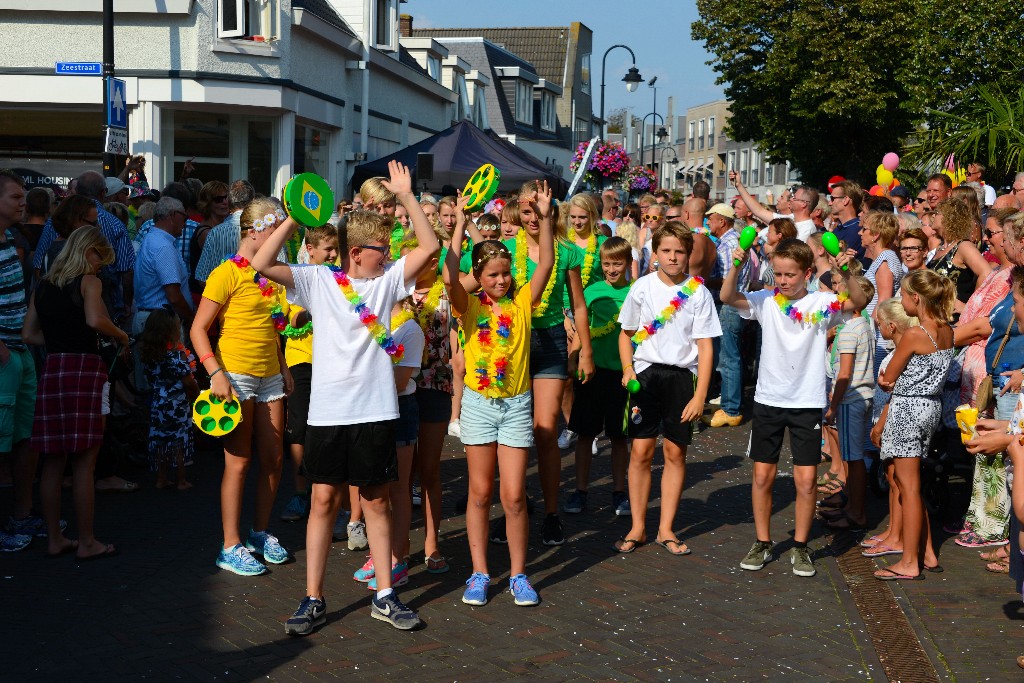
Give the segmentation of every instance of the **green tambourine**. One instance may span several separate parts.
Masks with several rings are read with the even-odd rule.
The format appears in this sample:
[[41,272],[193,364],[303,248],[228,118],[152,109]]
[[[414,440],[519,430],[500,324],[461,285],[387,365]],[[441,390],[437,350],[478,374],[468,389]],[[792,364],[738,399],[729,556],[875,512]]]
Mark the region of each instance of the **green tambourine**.
[[465,186],[461,196],[468,198],[468,203],[465,211],[471,212],[481,209],[493,196],[498,188],[501,173],[492,164],[485,164],[476,171]]
[[302,225],[310,227],[318,227],[328,223],[333,212],[334,202],[333,192],[327,182],[319,176],[313,173],[302,173],[293,177],[285,186],[283,194],[283,201],[285,209],[291,218]]
[[200,393],[193,405],[193,421],[200,430],[212,436],[217,437],[223,436],[231,432],[242,420],[241,407],[237,400],[233,398],[226,402],[211,396],[209,388]]

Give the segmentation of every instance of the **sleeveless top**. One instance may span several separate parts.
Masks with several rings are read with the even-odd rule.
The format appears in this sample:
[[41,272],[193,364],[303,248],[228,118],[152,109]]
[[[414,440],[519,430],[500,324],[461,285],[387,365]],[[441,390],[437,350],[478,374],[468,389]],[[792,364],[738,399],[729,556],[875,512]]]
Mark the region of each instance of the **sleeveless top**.
[[974,292],[977,282],[977,276],[970,268],[957,266],[952,262],[962,241],[960,241],[942,257],[934,259],[927,264],[928,268],[950,279],[956,288],[957,299],[965,304]]
[[82,275],[60,289],[48,280],[41,280],[35,292],[35,305],[44,337],[46,351],[52,354],[61,353],[98,354],[98,333],[86,324],[84,305],[84,299],[81,293]]
[[892,392],[893,396],[932,398],[938,399],[944,386],[951,362],[955,354],[955,347],[939,351],[935,341],[925,328],[921,327],[937,351],[927,354],[914,354],[896,381]]

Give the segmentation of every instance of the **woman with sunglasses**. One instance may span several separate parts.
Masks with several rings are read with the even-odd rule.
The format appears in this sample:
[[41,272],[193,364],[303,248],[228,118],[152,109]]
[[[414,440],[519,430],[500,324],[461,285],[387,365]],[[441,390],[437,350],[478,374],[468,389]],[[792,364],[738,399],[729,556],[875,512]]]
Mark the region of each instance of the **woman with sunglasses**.
[[200,191],[198,201],[198,209],[202,217],[200,224],[193,232],[189,245],[189,284],[193,297],[193,302],[196,307],[202,295],[205,283],[195,279],[195,272],[207,238],[211,229],[224,222],[231,212],[227,183],[220,181],[210,181],[205,184]]
[[947,199],[939,202],[936,213],[932,217],[932,227],[942,242],[928,263],[929,268],[950,279],[956,288],[957,295],[955,304],[954,325],[966,303],[977,288],[978,284],[984,280],[992,270],[992,266],[981,254],[978,249],[969,239],[974,222],[970,207],[960,199]]

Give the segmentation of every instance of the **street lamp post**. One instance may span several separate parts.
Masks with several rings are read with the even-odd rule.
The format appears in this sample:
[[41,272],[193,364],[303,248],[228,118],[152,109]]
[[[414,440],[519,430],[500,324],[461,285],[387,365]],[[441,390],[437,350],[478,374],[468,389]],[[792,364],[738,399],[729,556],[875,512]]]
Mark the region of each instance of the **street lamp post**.
[[630,53],[633,63],[622,80],[626,83],[627,92],[635,92],[639,84],[643,80],[635,64],[635,56],[632,50],[627,45],[619,44],[610,47],[604,54],[602,60],[601,97],[600,108],[601,130],[601,139],[604,140],[606,136],[605,107],[605,75],[606,59],[608,55],[613,49],[620,48],[626,49]]
[[661,120],[662,127],[656,134],[652,134],[652,145],[651,164],[654,165],[654,149],[655,145],[654,140],[655,135],[662,139],[669,136],[664,127],[665,121],[663,117],[656,112],[651,112],[644,116],[641,123],[641,145],[638,156],[638,162],[642,167],[644,164],[644,151],[643,147],[644,131],[646,124],[647,117],[654,117],[652,120],[652,129],[657,119]]
[[[666,151],[672,151],[672,158],[669,162],[673,167],[678,164],[678,158],[673,148],[668,146],[663,147],[661,154],[660,163],[663,164]],[[663,175],[659,172],[659,186],[664,187],[663,180]],[[673,182],[675,179],[673,176]],[[673,173],[674,176],[674,170]]]

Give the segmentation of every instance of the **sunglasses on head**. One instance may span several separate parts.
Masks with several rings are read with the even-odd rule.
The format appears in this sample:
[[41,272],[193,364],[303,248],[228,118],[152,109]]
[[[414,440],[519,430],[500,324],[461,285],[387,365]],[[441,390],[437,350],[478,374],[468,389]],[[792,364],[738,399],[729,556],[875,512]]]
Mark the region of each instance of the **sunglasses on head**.
[[648,214],[643,214],[641,218],[645,221],[658,221],[663,218],[661,215],[655,214],[654,215]]

